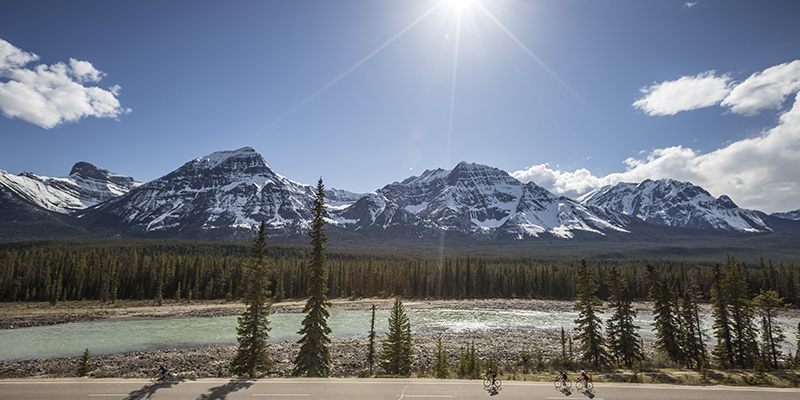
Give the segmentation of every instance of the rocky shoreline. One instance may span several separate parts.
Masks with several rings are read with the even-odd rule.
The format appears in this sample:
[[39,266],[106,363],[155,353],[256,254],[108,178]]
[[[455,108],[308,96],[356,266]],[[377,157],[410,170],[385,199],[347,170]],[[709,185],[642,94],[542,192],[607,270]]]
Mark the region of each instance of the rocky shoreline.
[[[150,305],[125,303],[112,307],[95,304],[61,305],[60,313],[45,305],[28,305],[29,309],[14,312],[7,305],[0,314],[0,325],[4,328],[47,325],[110,319],[196,317],[212,317],[238,315],[245,309],[241,303],[206,302],[202,303],[172,303],[159,307]],[[159,365],[166,365],[175,377],[182,379],[231,376],[228,366],[237,346],[206,346],[193,348],[173,348],[154,351],[92,356],[92,377],[145,378],[152,376]],[[545,360],[555,357],[560,345],[559,333],[555,332],[501,330],[489,332],[473,332],[443,335],[443,343],[450,356],[451,365],[457,365],[460,350],[474,344],[478,357],[485,361],[491,357],[498,365],[517,365],[523,349],[530,354],[540,350]],[[403,302],[407,308],[469,308],[571,311],[574,303],[570,301],[511,299],[467,299],[461,300],[409,299]],[[0,363],[0,378],[51,378],[74,377],[79,359],[75,357],[38,360],[28,360]],[[366,336],[345,338],[333,338],[331,343],[332,371],[333,376],[354,376],[367,371],[366,352],[368,344]],[[274,364],[270,376],[283,377],[290,376],[294,358],[299,348],[295,341],[271,343],[270,356]],[[414,335],[415,371],[429,370],[435,349],[435,338],[433,332]],[[378,309],[391,309],[392,299],[337,299],[332,301],[331,309],[370,309],[374,303]],[[272,313],[301,313],[304,301],[288,301],[272,305]],[[649,312],[649,303],[638,303],[635,308]],[[381,337],[375,343],[379,351]],[[376,365],[373,372],[381,373]]]

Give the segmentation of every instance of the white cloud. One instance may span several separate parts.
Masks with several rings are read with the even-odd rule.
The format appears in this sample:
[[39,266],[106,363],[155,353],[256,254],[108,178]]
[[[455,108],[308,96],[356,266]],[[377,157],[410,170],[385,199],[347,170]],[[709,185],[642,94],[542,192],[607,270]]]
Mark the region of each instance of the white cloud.
[[0,78],[4,78],[8,81],[0,81],[0,109],[8,118],[19,118],[47,129],[52,128],[66,122],[73,122],[85,117],[115,118],[132,110],[122,108],[117,98],[120,87],[116,85],[107,90],[94,86],[87,86],[83,84],[100,82],[104,74],[87,61],[69,60],[69,65],[61,62],[49,66],[42,64],[27,69],[25,65],[40,58],[36,55],[19,49],[0,38]]
[[730,107],[732,112],[747,115],[754,115],[763,109],[779,109],[788,96],[800,90],[800,59],[795,61],[774,66],[763,71],[755,73],[734,88],[722,102],[722,106]]
[[567,195],[574,198],[591,190],[621,182],[640,182],[646,179],[657,179],[668,178],[691,182],[704,188],[716,196],[728,194],[739,206],[768,212],[794,210],[800,208],[800,95],[797,95],[792,109],[781,115],[777,126],[763,132],[759,136],[739,141],[707,154],[700,154],[693,149],[680,146],[654,150],[644,158],[630,158],[624,161],[627,166],[626,171],[599,177],[584,168],[573,172],[550,169],[546,164],[534,166],[526,170],[515,172],[511,175],[523,181],[533,181],[555,193]]
[[667,81],[639,89],[645,96],[632,104],[650,115],[674,115],[679,112],[702,108],[717,104],[727,97],[731,90],[730,84],[731,78],[727,75],[715,76],[715,71],[709,71],[693,76],[685,76],[673,81]]
[[683,7],[686,8],[691,8],[696,5],[699,1],[694,1],[696,2],[686,2]]

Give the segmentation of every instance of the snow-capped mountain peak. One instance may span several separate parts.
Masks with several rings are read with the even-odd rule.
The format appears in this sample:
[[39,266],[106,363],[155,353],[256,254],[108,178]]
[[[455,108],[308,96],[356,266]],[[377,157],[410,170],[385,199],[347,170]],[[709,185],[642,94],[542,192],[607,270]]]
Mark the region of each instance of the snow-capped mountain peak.
[[619,213],[633,217],[652,224],[669,226],[744,232],[765,232],[771,230],[763,220],[763,213],[739,208],[726,194],[715,198],[703,188],[690,183],[666,179],[655,181],[649,179],[639,183],[622,183],[606,186],[586,194],[578,199],[583,204],[599,207],[613,213]]
[[87,162],[78,162],[72,168],[69,176],[57,178],[36,175],[27,171],[16,176],[0,169],[0,186],[28,201],[50,211],[66,214],[81,210],[117,197],[143,184],[130,177],[114,173],[107,170],[98,168]]

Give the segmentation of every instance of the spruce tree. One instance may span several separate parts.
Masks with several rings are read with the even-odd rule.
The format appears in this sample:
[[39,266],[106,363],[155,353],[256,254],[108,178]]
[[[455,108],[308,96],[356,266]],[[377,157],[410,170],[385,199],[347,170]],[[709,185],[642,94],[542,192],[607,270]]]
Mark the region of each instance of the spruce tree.
[[609,356],[605,347],[605,341],[602,330],[602,322],[598,314],[603,304],[596,294],[598,286],[594,279],[594,275],[589,269],[585,260],[582,260],[578,273],[578,278],[576,289],[578,299],[573,308],[579,312],[579,317],[575,320],[577,333],[576,337],[581,343],[580,349],[583,353],[580,360],[596,367],[608,364]]
[[[612,267],[607,278],[610,295],[610,307],[613,314],[607,322],[607,332],[609,352],[618,364],[622,364],[629,368],[636,362],[643,358],[643,353],[639,344],[641,339],[638,333],[638,328],[634,323],[636,312],[633,307],[628,290],[627,285],[623,280],[619,271],[616,267]],[[562,343],[563,341],[563,328],[562,330]]]
[[699,315],[696,296],[694,290],[687,290],[682,298],[679,322],[681,329],[681,345],[687,366],[690,368],[700,368],[707,363],[705,346],[702,339],[702,334],[699,322]]
[[376,355],[375,346],[375,339],[376,335],[375,328],[375,323],[376,307],[373,303],[372,308],[371,322],[369,336],[368,335],[369,340],[367,357],[367,361],[369,366],[369,373],[371,377],[373,372],[373,367],[375,360]]
[[331,330],[326,323],[329,313],[327,309],[331,304],[327,299],[327,270],[325,262],[325,245],[327,241],[327,229],[325,229],[327,211],[325,207],[323,181],[320,177],[316,190],[314,202],[312,208],[312,230],[308,233],[311,238],[311,248],[308,276],[307,302],[303,310],[307,314],[302,322],[303,326],[298,333],[304,336],[298,341],[301,347],[295,360],[295,366],[292,372],[292,376],[327,377],[330,373],[331,358],[329,346],[331,341],[329,337]]
[[271,306],[268,302],[270,294],[268,287],[268,275],[270,271],[271,264],[265,256],[268,251],[265,235],[265,224],[262,220],[257,237],[252,244],[250,257],[245,263],[244,268],[247,288],[243,300],[247,307],[244,313],[238,318],[237,335],[238,347],[235,355],[231,362],[231,371],[236,375],[246,375],[252,378],[256,377],[259,372],[268,372],[272,366],[272,362],[268,355],[269,323],[268,318]]
[[725,275],[725,289],[732,328],[733,357],[735,365],[744,368],[752,368],[759,356],[756,335],[756,330],[753,322],[754,312],[752,302],[743,269],[732,257],[728,262]]
[[724,274],[718,264],[714,266],[712,284],[710,289],[712,308],[712,314],[714,318],[713,328],[717,343],[713,351],[713,354],[717,361],[723,369],[728,369],[732,368],[734,364],[733,351],[733,344],[730,318],[727,303],[727,299],[724,287]]
[[90,353],[87,347],[85,351],[79,361],[77,372],[77,376],[83,377],[88,375],[92,371],[90,357]]
[[435,352],[433,356],[434,362],[432,366],[432,371],[435,378],[442,379],[446,379],[450,377],[449,362],[449,357],[447,351],[444,347],[442,342],[443,334],[439,333],[436,340],[436,348]]
[[413,348],[410,324],[400,297],[397,297],[388,319],[389,325],[389,330],[382,343],[382,350],[379,356],[381,366],[389,375],[408,375],[413,362]]
[[656,339],[655,348],[674,362],[681,363],[684,361],[683,350],[680,345],[680,327],[678,321],[678,309],[677,302],[673,294],[673,290],[663,281],[660,271],[651,265],[646,265],[647,277],[647,281],[650,287],[649,296],[653,304],[654,327]]
[[765,359],[773,369],[778,369],[778,360],[781,344],[786,338],[783,329],[777,321],[777,311],[784,306],[783,299],[779,297],[778,292],[772,289],[765,291],[762,289],[761,294],[754,299],[754,303],[761,318],[762,354]]

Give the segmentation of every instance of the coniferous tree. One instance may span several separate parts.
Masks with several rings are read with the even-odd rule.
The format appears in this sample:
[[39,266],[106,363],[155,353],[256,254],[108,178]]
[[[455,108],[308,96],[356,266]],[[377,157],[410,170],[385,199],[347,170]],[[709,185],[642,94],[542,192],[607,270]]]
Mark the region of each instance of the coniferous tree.
[[681,302],[680,316],[681,336],[681,345],[687,366],[690,368],[700,368],[709,362],[706,359],[706,347],[703,341],[703,334],[700,328],[700,318],[697,305],[697,296],[692,288],[684,293]]
[[613,313],[607,322],[607,332],[609,353],[619,363],[630,369],[636,361],[640,361],[643,357],[643,353],[639,344],[641,339],[638,333],[638,328],[634,323],[636,312],[633,308],[626,283],[622,279],[620,272],[616,267],[612,267],[607,278],[610,296],[610,308]]
[[784,306],[783,299],[778,296],[778,292],[772,289],[765,291],[762,290],[761,294],[754,299],[754,303],[761,318],[762,335],[762,355],[771,367],[777,370],[781,344],[787,336],[783,333],[783,329],[777,321],[777,311]]
[[606,349],[602,329],[602,323],[598,314],[603,304],[597,296],[597,284],[594,279],[594,275],[589,269],[585,260],[582,260],[578,273],[578,277],[576,289],[578,299],[573,308],[579,312],[579,317],[575,320],[577,333],[576,337],[581,343],[580,349],[583,353],[580,360],[595,366],[601,366],[607,364],[610,359]]
[[262,220],[257,237],[253,242],[251,249],[251,257],[247,260],[245,265],[247,289],[243,300],[247,307],[244,313],[238,318],[237,335],[238,347],[235,355],[231,362],[231,371],[237,375],[246,375],[252,378],[256,377],[259,372],[268,372],[272,366],[272,362],[268,354],[269,323],[268,318],[271,306],[268,302],[270,294],[268,288],[268,278],[271,265],[265,256],[268,251],[266,241],[265,224]]
[[381,366],[388,374],[395,375],[407,375],[413,363],[413,346],[409,320],[406,314],[400,297],[397,297],[389,317],[389,330],[386,337],[382,342],[382,350],[379,356]]
[[329,347],[331,340],[328,335],[332,332],[327,323],[329,313],[327,309],[331,304],[327,299],[327,270],[325,262],[325,245],[327,241],[327,232],[325,228],[327,212],[325,206],[323,181],[320,177],[316,190],[312,211],[313,218],[312,229],[309,233],[311,240],[311,248],[308,276],[308,300],[302,312],[308,313],[302,322],[303,327],[298,333],[304,336],[298,341],[301,347],[295,360],[295,366],[292,372],[293,376],[325,377],[329,375],[331,359]]
[[724,274],[717,263],[714,268],[712,285],[710,290],[712,307],[712,314],[714,318],[713,328],[717,343],[713,353],[718,362],[723,369],[727,369],[732,368],[734,364],[733,351],[733,342],[731,328],[731,323],[727,303],[727,299],[724,287]]
[[759,357],[755,326],[753,322],[754,312],[746,280],[742,266],[733,259],[729,259],[725,275],[725,290],[732,329],[733,356],[735,365],[744,368],[752,368]]
[[700,368],[707,363],[705,346],[703,342],[701,329],[699,323],[699,315],[696,298],[693,290],[687,290],[682,299],[680,312],[681,344],[686,363],[689,368]]
[[376,307],[373,303],[372,308],[371,323],[370,330],[368,338],[369,338],[368,351],[367,356],[367,360],[369,367],[369,372],[370,376],[372,376],[376,353],[375,350],[375,339],[376,335],[375,328],[375,323]]
[[83,377],[88,375],[92,371],[90,357],[90,353],[87,347],[85,351],[79,361],[77,372],[77,376]]
[[650,287],[649,296],[653,304],[654,329],[656,338],[655,347],[667,357],[674,362],[680,363],[684,361],[683,353],[680,343],[680,329],[678,321],[678,316],[677,303],[673,294],[673,290],[663,281],[660,271],[651,265],[647,265],[647,280]]
[[435,378],[442,379],[446,379],[450,377],[449,362],[449,357],[447,351],[444,347],[442,342],[443,334],[439,333],[436,340],[436,349],[433,358],[434,358],[434,362],[432,366],[432,371]]

